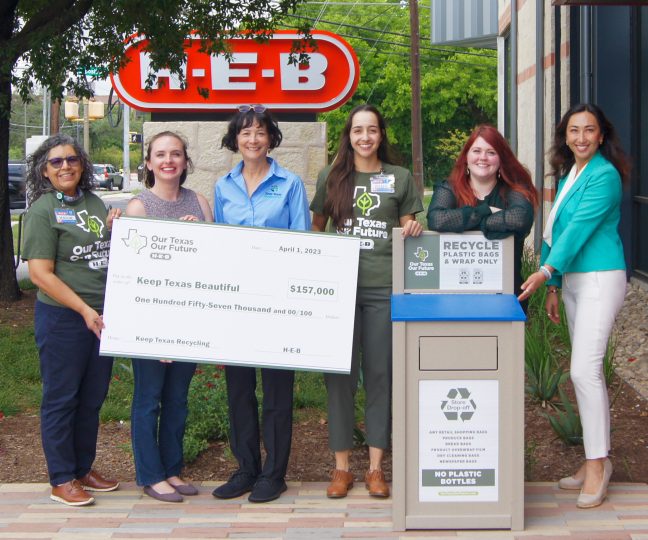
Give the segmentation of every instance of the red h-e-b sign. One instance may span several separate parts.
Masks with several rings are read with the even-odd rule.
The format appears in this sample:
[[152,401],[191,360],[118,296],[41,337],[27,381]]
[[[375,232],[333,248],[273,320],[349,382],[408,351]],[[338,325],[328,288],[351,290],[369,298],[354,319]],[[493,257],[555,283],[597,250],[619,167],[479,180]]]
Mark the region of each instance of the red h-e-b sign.
[[[307,65],[289,64],[292,43],[301,37],[293,31],[278,31],[267,42],[259,43],[249,39],[229,39],[232,56],[229,60],[223,55],[211,55],[200,51],[200,38],[192,37],[185,39],[186,63],[181,67],[187,84],[182,89],[178,78],[166,70],[156,71],[157,81],[153,88],[146,90],[146,81],[151,71],[149,54],[145,51],[146,39],[134,42],[125,52],[130,61],[116,74],[111,75],[112,84],[122,100],[135,109],[147,111],[230,111],[240,104],[262,104],[274,110],[283,110],[317,112],[338,108],[351,97],[359,81],[359,65],[355,53],[349,44],[339,36],[325,31],[313,31],[312,35],[317,43],[317,50],[309,53],[309,61]],[[207,99],[198,92],[200,88],[210,90]]]

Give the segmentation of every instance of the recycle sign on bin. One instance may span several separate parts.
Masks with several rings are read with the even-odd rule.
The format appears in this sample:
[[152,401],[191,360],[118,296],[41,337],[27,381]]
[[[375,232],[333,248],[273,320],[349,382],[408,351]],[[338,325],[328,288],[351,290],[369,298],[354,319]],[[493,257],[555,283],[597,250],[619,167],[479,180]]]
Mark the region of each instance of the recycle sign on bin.
[[449,390],[447,397],[449,399],[441,401],[441,409],[448,420],[458,420],[460,417],[463,422],[471,419],[477,407],[474,401],[470,397],[470,391],[466,388],[453,388]]

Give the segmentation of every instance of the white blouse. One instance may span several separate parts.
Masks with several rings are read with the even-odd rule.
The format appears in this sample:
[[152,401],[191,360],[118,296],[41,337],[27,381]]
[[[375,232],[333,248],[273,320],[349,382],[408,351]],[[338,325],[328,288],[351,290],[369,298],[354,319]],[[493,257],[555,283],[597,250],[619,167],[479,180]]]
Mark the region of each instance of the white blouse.
[[552,231],[557,211],[565,197],[569,192],[582,172],[584,171],[588,164],[578,171],[575,163],[569,173],[564,186],[554,203],[546,222],[544,232],[542,237],[550,248],[552,245]]

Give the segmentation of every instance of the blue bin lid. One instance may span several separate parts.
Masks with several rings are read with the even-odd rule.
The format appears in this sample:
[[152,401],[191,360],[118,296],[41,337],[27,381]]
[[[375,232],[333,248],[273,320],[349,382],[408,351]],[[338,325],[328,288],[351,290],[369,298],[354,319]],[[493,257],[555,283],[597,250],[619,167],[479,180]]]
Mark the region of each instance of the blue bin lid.
[[516,296],[511,294],[396,294],[391,297],[392,321],[526,321],[526,317]]

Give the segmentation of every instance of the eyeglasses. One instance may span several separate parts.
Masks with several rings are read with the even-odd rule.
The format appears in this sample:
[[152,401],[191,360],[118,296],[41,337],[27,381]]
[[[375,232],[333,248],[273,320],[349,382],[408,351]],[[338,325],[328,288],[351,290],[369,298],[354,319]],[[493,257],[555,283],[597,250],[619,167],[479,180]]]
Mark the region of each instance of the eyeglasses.
[[268,109],[264,106],[259,104],[255,104],[253,105],[239,105],[238,107],[238,111],[242,113],[246,113],[250,111],[252,111],[259,114],[264,112]]
[[79,165],[81,161],[80,157],[75,155],[71,155],[64,158],[59,157],[50,159],[47,160],[50,165],[56,169],[60,169],[63,165],[64,160],[69,166],[73,167]]

